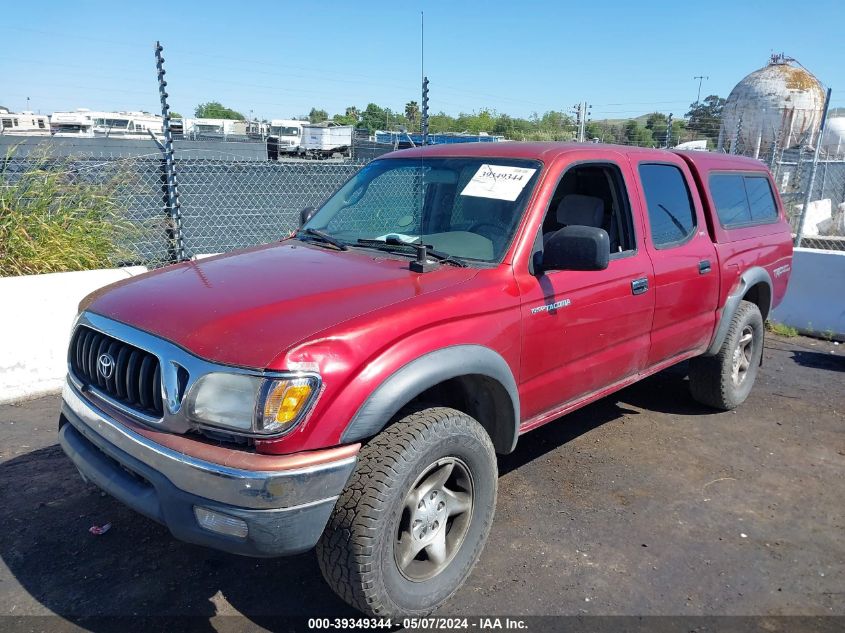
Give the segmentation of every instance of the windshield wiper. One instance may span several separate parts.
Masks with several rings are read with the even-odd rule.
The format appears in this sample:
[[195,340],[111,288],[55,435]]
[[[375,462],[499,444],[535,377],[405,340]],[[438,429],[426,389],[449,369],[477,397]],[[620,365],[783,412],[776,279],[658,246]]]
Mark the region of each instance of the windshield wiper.
[[316,238],[316,240],[333,246],[339,250],[344,251],[348,250],[349,246],[344,242],[322,231],[311,228],[304,229],[304,234],[311,237]]
[[669,217],[672,222],[682,235],[686,235],[687,230],[678,219],[667,207],[662,204],[658,203],[657,207],[658,205]]
[[[400,254],[415,255],[421,244],[413,242],[406,242],[392,236],[388,236],[385,240],[365,239],[358,239],[357,244],[368,247],[395,252],[399,252]],[[467,262],[450,254],[441,252],[434,249],[430,246],[426,244],[426,255],[432,259],[442,263],[447,263],[459,267],[468,267]]]

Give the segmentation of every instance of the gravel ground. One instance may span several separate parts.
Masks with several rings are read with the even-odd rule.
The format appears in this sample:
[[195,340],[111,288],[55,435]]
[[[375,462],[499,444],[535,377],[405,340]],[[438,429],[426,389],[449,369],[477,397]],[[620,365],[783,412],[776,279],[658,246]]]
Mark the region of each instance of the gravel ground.
[[[515,454],[501,458],[498,511],[486,550],[468,582],[440,613],[444,615],[658,615],[845,616],[845,346],[802,338],[768,337],[763,370],[748,402],[734,412],[716,414],[690,400],[682,366],[668,370],[523,437]],[[251,560],[177,542],[164,529],[83,483],[56,443],[57,395],[14,406],[0,406],[0,615],[58,615],[92,629],[98,627],[85,617],[147,615],[198,616],[194,622],[217,616],[242,615],[248,627],[268,616],[356,616],[323,584],[313,553],[279,560]],[[103,536],[92,536],[87,528],[110,521],[113,528]]]

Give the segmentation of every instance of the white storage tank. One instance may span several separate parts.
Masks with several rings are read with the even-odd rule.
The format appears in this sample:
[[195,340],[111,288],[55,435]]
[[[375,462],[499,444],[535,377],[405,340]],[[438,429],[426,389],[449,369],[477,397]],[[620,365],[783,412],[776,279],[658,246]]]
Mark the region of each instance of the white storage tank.
[[728,151],[735,145],[737,153],[764,155],[776,141],[780,149],[814,144],[818,132],[824,107],[825,91],[820,81],[794,60],[781,54],[772,56],[768,65],[751,73],[739,82],[731,92],[722,111],[722,128],[720,134],[720,145]]
[[839,158],[845,156],[845,116],[830,117],[827,121],[824,135],[822,139],[822,149],[830,158]]

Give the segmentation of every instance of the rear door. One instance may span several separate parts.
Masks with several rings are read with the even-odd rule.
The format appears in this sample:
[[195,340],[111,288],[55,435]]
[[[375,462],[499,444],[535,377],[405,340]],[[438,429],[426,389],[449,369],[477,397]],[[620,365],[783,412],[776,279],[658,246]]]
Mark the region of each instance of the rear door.
[[655,305],[648,365],[653,366],[707,346],[714,331],[719,288],[719,270],[715,248],[708,233],[701,201],[687,165],[679,157],[664,155],[655,161],[654,154],[634,153],[629,157],[639,177],[640,202],[645,210],[646,232],[645,246],[653,264]]

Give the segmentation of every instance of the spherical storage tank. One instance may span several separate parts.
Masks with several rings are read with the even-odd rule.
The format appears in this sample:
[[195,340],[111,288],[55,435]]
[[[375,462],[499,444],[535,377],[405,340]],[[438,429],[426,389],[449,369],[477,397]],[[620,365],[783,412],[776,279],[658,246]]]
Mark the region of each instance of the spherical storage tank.
[[761,153],[771,148],[776,141],[779,149],[814,143],[821,121],[825,98],[825,91],[818,79],[793,60],[782,55],[773,55],[768,65],[751,73],[739,82],[730,93],[722,112],[722,127],[723,143],[726,148],[730,147],[739,127],[739,134],[737,138],[737,151],[743,153],[756,152],[758,145]]
[[845,155],[845,116],[830,117],[826,122],[825,132],[822,141],[822,149],[828,154],[837,157]]

